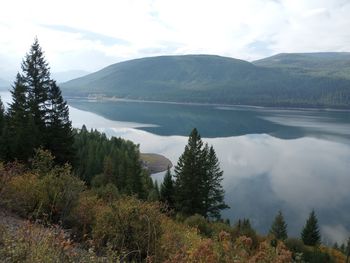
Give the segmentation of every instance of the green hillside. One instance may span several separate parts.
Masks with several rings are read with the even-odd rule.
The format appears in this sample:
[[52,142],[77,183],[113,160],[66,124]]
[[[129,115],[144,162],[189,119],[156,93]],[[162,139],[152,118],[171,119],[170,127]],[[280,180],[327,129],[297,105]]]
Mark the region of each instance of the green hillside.
[[287,70],[280,66],[272,67],[266,65],[258,66],[261,62],[250,63],[245,61],[225,57],[206,55],[187,55],[185,56],[164,56],[138,59],[114,64],[99,71],[78,79],[72,80],[61,85],[62,90],[66,96],[87,96],[93,94],[101,94],[108,97],[116,96],[122,98],[186,102],[220,103],[231,104],[242,104],[275,106],[350,107],[350,79],[329,77],[325,74],[316,75],[308,74],[301,74]]
[[283,53],[273,56],[252,62],[256,65],[260,66],[272,68],[278,68],[286,70],[290,72],[318,76],[337,78],[341,78],[350,79],[350,52],[326,52],[322,53]]

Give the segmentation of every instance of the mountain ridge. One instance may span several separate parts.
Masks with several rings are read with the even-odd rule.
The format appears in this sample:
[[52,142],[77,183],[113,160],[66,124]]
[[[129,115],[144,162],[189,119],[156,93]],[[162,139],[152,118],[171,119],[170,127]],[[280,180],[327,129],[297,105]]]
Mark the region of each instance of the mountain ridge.
[[[350,107],[350,78],[342,78],[335,74],[331,75],[331,69],[323,62],[316,61],[314,67],[301,65],[305,60],[296,59],[300,54],[278,54],[278,55],[252,62],[214,55],[194,55],[162,56],[142,58],[116,63],[83,77],[66,82],[61,85],[64,94],[68,96],[87,96],[93,94],[101,94],[108,97],[183,102],[192,102],[226,104],[247,104],[259,106],[281,106],[340,107]],[[292,57],[297,62],[296,67],[285,59]],[[341,59],[338,64],[348,63],[347,54],[345,59]],[[282,62],[273,60],[277,57],[282,58]],[[314,52],[315,57],[319,60],[320,55]],[[320,56],[328,57],[333,55],[324,54]],[[309,59],[310,55],[304,55]]]

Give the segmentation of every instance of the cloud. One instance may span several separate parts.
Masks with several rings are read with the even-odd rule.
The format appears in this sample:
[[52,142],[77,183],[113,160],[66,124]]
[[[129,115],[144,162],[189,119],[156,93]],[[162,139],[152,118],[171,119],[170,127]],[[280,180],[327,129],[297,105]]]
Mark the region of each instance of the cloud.
[[82,39],[101,42],[104,45],[110,46],[117,45],[128,45],[129,43],[128,41],[121,39],[101,34],[93,32],[87,30],[79,29],[72,27],[64,25],[41,25],[44,27],[50,29],[68,33],[79,34],[80,38]]
[[[85,53],[94,52],[108,57],[115,62],[152,55],[191,54],[201,53],[214,54],[249,60],[254,60],[281,52],[344,51],[349,51],[350,42],[349,21],[350,3],[344,0],[312,0],[308,1],[276,0],[265,1],[261,0],[232,1],[228,0],[209,1],[205,0],[178,1],[164,0],[127,1],[107,0],[102,1],[92,0],[85,1],[81,0],[71,1],[67,0],[55,1],[34,0],[30,1],[12,0],[2,4],[0,20],[0,55],[6,55],[12,64],[18,64],[37,34],[53,68],[59,71],[73,69],[74,64],[58,65],[57,60],[65,53]],[[91,71],[99,68],[92,64],[87,66]]]

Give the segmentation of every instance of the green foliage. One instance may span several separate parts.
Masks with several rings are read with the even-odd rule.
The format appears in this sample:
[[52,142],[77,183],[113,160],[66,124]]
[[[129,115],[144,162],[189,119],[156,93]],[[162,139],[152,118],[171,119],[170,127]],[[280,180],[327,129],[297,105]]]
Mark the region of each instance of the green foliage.
[[108,244],[113,248],[113,250],[119,251],[123,258],[129,261],[133,259],[136,260],[143,260],[148,257],[151,258],[155,256],[159,247],[159,239],[161,234],[160,223],[161,213],[160,215],[159,207],[155,204],[143,202],[133,198],[124,198],[126,199],[118,200],[101,208],[96,216],[96,220],[92,230],[92,235],[98,247],[101,249]]
[[164,203],[166,204],[169,209],[174,209],[175,207],[175,199],[174,201],[175,193],[175,189],[174,182],[172,178],[172,175],[170,171],[170,168],[168,167],[162,183],[160,189],[160,200]]
[[183,222],[188,226],[196,228],[199,232],[201,234],[205,236],[210,237],[212,233],[212,230],[210,225],[208,221],[203,216],[196,214],[186,218],[187,219]]
[[12,102],[9,106],[7,114],[5,128],[0,130],[3,135],[6,145],[0,149],[3,157],[7,161],[11,161],[16,159],[27,163],[34,153],[34,149],[42,147],[50,150],[55,157],[55,162],[61,164],[68,162],[72,163],[74,154],[71,122],[69,120],[68,106],[62,97],[60,89],[50,77],[49,68],[37,39],[36,38],[29,52],[25,57],[22,64],[22,74],[18,73],[12,89]]
[[275,218],[270,230],[270,234],[274,235],[275,238],[280,240],[284,240],[288,238],[287,231],[287,225],[285,222],[283,215],[281,211],[280,210]]
[[302,241],[303,241],[305,245],[311,246],[315,246],[319,244],[320,244],[321,240],[320,232],[319,230],[318,221],[316,215],[314,211],[313,210],[310,214],[309,218],[308,218],[304,227],[301,234]]
[[43,176],[47,175],[51,171],[54,166],[54,158],[55,158],[50,151],[40,148],[35,150],[35,154],[31,164],[33,171],[39,175],[39,176]]
[[147,199],[149,191],[153,188],[152,182],[150,176],[142,170],[140,159],[139,147],[133,143],[122,139],[113,137],[109,139],[106,135],[95,130],[90,132],[83,126],[81,130],[76,130],[74,137],[75,141],[74,146],[77,150],[75,171],[78,176],[89,185],[91,185],[94,177],[98,175],[96,183],[100,186],[110,183],[115,185],[120,193],[130,195],[134,194],[143,199]]
[[68,216],[70,211],[75,205],[78,199],[79,194],[84,188],[83,182],[71,174],[71,168],[67,165],[63,166],[56,166],[52,168],[44,175],[42,170],[28,172],[18,175],[10,177],[6,183],[5,188],[2,193],[2,202],[5,206],[14,211],[22,216],[42,220],[53,223],[65,222]]
[[190,102],[276,106],[313,107],[349,107],[350,102],[348,58],[343,57],[335,68],[328,60],[320,62],[315,58],[308,59],[329,68],[328,72],[319,67],[300,74],[303,69],[299,64],[288,69],[278,66],[267,67],[231,58],[206,55],[188,55],[186,56],[167,56],[155,57],[132,60],[111,65],[99,71],[78,79],[72,80],[62,85],[64,91],[67,95],[80,96],[87,96],[91,94],[102,94],[108,97],[115,97],[162,101]]
[[71,122],[69,119],[69,111],[67,103],[63,99],[60,88],[57,85],[55,81],[51,80],[50,88],[48,95],[48,99],[50,107],[48,110],[49,117],[46,125],[47,129],[46,140],[46,147],[52,152],[55,157],[55,161],[60,164],[63,164],[68,161],[73,162],[74,160],[75,149],[73,147],[74,140]]
[[184,153],[181,155],[175,168],[175,193],[176,209],[185,215],[201,214],[205,217],[211,217],[218,218],[220,215],[219,211],[228,207],[224,202],[224,192],[222,188],[221,183],[223,173],[220,170],[217,158],[212,146],[209,151],[207,144],[205,147],[197,130],[194,128],[189,137],[188,143],[185,147]]
[[24,81],[24,77],[19,74],[17,74],[15,83],[11,92],[12,96],[12,102],[9,106],[7,117],[7,122],[4,138],[6,142],[6,149],[4,153],[6,160],[12,160],[16,159],[22,161],[27,161],[29,157],[31,157],[34,152],[34,148],[38,145],[36,134],[36,129],[33,118],[30,112],[29,104],[27,98],[28,89]]

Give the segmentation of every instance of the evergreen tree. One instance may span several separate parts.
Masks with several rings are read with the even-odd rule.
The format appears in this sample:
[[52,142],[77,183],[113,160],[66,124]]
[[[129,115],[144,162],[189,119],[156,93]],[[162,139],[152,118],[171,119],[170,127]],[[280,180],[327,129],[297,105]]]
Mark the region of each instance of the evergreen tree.
[[55,157],[56,162],[63,164],[63,163],[68,162],[73,162],[74,155],[74,151],[73,147],[74,139],[73,135],[71,122],[69,119],[69,111],[67,103],[63,99],[60,88],[57,86],[55,81],[51,81],[48,97],[48,104],[51,107],[48,109],[47,132],[45,140],[46,141],[45,145],[52,153]]
[[303,229],[301,235],[302,240],[304,244],[310,246],[314,246],[320,244],[321,238],[318,223],[318,221],[315,213],[314,210],[310,213],[310,215],[308,219],[307,218],[306,224]]
[[1,137],[1,133],[4,127],[5,119],[5,111],[3,103],[1,99],[1,96],[0,98],[0,135]]
[[153,186],[151,190],[149,191],[148,196],[148,201],[159,201],[160,197],[160,193],[158,183],[156,180],[153,184]]
[[72,131],[71,123],[69,120],[69,115],[67,103],[63,100],[60,89],[50,77],[50,73],[49,68],[37,39],[36,39],[22,62],[22,74],[18,74],[12,92],[13,102],[10,106],[8,116],[8,123],[6,132],[11,150],[9,156],[13,159],[17,159],[25,161],[32,156],[35,148],[42,147],[51,151],[55,157],[55,161],[59,163],[72,162],[74,154],[72,146],[74,141]]
[[161,185],[160,190],[160,200],[166,204],[170,209],[173,209],[175,204],[174,198],[175,194],[174,183],[170,170],[170,168],[168,165],[167,171],[164,177],[163,182]]
[[283,215],[281,211],[280,210],[275,218],[270,230],[270,234],[274,235],[276,239],[282,240],[286,240],[288,238],[287,231],[287,225],[285,222]]
[[198,214],[203,215],[203,209],[201,185],[202,185],[203,175],[205,171],[203,156],[203,143],[197,129],[193,129],[188,139],[188,143],[185,147],[184,153],[180,157],[176,166],[175,167],[175,171],[176,205],[177,210],[185,215],[189,215]]
[[206,161],[207,167],[203,182],[203,185],[204,209],[203,213],[205,217],[209,217],[219,219],[220,217],[220,211],[224,209],[229,208],[224,202],[224,190],[221,184],[223,177],[223,172],[220,168],[219,162],[214,149],[211,145],[208,151],[208,146],[206,145],[202,154],[206,155]]
[[32,156],[37,142],[35,136],[32,134],[37,132],[31,115],[27,99],[27,88],[24,81],[22,76],[19,74],[17,74],[15,82],[11,91],[12,97],[12,102],[9,106],[8,113],[8,118],[6,130],[4,137],[8,145],[7,147],[9,150],[7,159],[16,159],[27,162],[28,158]]
[[203,143],[197,129],[193,129],[189,137],[188,143],[185,147],[185,151],[180,157],[175,169],[175,206],[178,211],[186,215],[200,214],[206,218],[210,217],[219,218],[220,216],[220,210],[224,209],[228,207],[224,202],[224,192],[221,184],[223,173],[219,167],[219,163],[214,150],[213,147],[203,146]]
[[43,52],[40,46],[37,38],[36,38],[30,49],[29,53],[26,54],[25,58],[22,63],[23,80],[28,92],[28,102],[31,113],[36,127],[39,132],[32,135],[37,138],[40,145],[44,147],[45,141],[45,136],[46,126],[48,115],[50,105],[49,104],[48,96],[52,82],[50,78],[50,74],[48,64],[45,59]]
[[1,97],[0,98],[0,160],[3,160],[6,155],[5,154],[5,149],[6,149],[4,137],[5,129],[5,111],[4,106],[2,102]]

